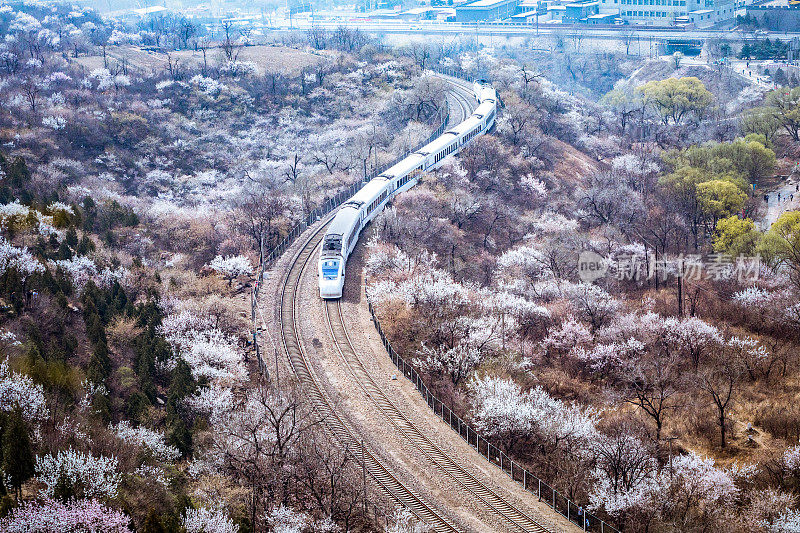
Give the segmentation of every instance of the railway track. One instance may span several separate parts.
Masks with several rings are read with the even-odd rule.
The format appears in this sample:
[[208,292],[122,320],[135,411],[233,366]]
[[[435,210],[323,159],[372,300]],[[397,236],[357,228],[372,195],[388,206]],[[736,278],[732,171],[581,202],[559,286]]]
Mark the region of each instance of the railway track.
[[[317,227],[303,243],[299,252],[292,258],[280,286],[279,313],[282,341],[291,368],[304,388],[308,398],[328,429],[353,455],[382,489],[398,503],[406,507],[436,532],[461,531],[444,513],[427,502],[411,488],[398,479],[389,466],[369,448],[339,411],[338,407],[318,378],[309,360],[298,324],[301,280],[324,235],[327,222]],[[345,325],[340,301],[326,301],[325,313],[329,329],[340,356],[366,396],[373,402],[381,416],[395,429],[400,436],[436,467],[436,473],[449,478],[474,497],[478,506],[488,509],[509,531],[544,533],[550,531],[475,477],[426,436],[381,389],[370,375],[354,348]],[[451,109],[450,124],[459,123],[471,114],[474,107],[471,90],[463,85],[446,78],[453,88],[448,94]]]
[[359,461],[363,461],[365,469],[390,497],[407,508],[436,532],[456,532],[460,530],[438,510],[427,503],[411,489],[399,480],[385,464],[369,449],[337,411],[335,404],[319,381],[308,359],[298,327],[298,293],[301,277],[323,236],[328,223],[322,223],[304,243],[299,253],[294,257],[282,282],[279,312],[283,346],[293,371],[305,388],[306,393],[318,415],[323,418],[323,422],[331,432]]
[[325,300],[326,320],[332,337],[343,362],[367,397],[369,397],[387,421],[415,448],[443,473],[451,478],[464,489],[471,493],[494,513],[507,525],[509,530],[530,533],[549,533],[549,530],[476,478],[425,435],[386,394],[376,382],[355,350],[345,324],[341,300]]
[[471,89],[459,82],[442,75],[438,75],[450,84],[451,90],[448,92],[447,99],[450,111],[449,126],[453,126],[461,122],[471,115],[474,108],[475,99]]

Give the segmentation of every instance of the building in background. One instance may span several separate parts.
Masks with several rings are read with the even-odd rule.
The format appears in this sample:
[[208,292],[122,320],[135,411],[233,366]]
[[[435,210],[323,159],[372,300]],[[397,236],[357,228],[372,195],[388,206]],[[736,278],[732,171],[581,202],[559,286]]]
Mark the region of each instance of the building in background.
[[477,0],[456,7],[456,22],[486,22],[507,19],[516,13],[519,0]]
[[563,23],[570,23],[587,22],[589,16],[599,14],[599,0],[585,0],[583,1],[566,3],[563,18]]
[[741,8],[755,0],[600,0],[600,14],[617,13],[620,19],[631,24],[662,26],[689,24],[697,28],[701,28],[734,21],[737,14],[743,14]]

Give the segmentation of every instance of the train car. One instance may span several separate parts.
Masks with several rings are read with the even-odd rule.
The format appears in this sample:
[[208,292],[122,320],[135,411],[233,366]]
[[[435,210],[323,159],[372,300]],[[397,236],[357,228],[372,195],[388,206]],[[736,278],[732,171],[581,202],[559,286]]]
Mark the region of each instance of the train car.
[[322,241],[318,267],[320,297],[324,299],[341,298],[344,284],[346,263],[363,229],[385,206],[395,195],[415,185],[423,172],[434,169],[441,165],[448,156],[458,151],[476,136],[486,132],[493,126],[496,112],[496,91],[484,80],[478,80],[473,85],[473,92],[479,104],[475,111],[463,121],[371,180],[342,206],[333,218]]

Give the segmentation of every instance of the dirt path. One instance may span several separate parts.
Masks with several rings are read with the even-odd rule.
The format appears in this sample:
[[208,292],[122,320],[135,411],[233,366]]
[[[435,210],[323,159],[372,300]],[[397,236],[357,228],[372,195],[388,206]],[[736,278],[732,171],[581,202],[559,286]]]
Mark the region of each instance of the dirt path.
[[800,209],[800,183],[797,178],[797,174],[793,174],[772,191],[764,193],[762,200],[766,200],[766,210],[764,215],[759,222],[759,229],[766,231],[780,216],[783,212]]

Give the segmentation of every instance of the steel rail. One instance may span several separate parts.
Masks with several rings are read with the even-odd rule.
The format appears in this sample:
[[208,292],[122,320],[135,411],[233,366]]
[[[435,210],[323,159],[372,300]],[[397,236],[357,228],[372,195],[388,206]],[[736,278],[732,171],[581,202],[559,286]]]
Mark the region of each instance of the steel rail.
[[387,494],[398,503],[406,507],[418,518],[438,532],[455,532],[460,531],[443,514],[428,504],[414,491],[397,478],[387,466],[368,448],[351,427],[339,414],[334,402],[321,384],[308,359],[299,329],[297,307],[299,300],[298,295],[300,281],[314,251],[321,241],[329,220],[322,224],[307,238],[299,252],[294,256],[281,284],[280,309],[280,321],[283,345],[293,371],[302,385],[315,410],[323,419],[323,423],[331,432],[356,458],[370,475]]
[[464,92],[468,90],[463,85],[448,81],[454,89],[449,92],[448,94],[457,105],[460,110],[461,114],[457,121],[451,114],[449,125],[456,125],[467,119],[472,113],[472,107],[470,106],[469,95],[466,97]]
[[432,441],[388,396],[366,369],[365,364],[355,349],[345,324],[341,300],[325,300],[325,315],[329,330],[343,362],[367,397],[371,399],[387,421],[411,444],[426,457],[439,469],[476,497],[493,511],[510,529],[527,533],[551,533],[548,529],[479,480],[446,452]]

